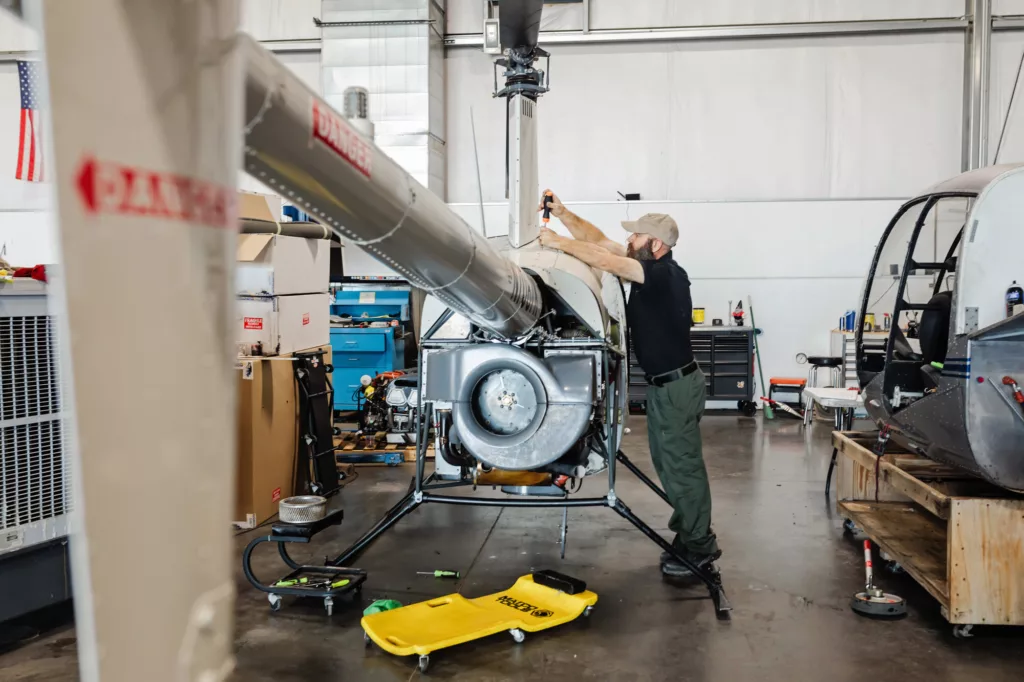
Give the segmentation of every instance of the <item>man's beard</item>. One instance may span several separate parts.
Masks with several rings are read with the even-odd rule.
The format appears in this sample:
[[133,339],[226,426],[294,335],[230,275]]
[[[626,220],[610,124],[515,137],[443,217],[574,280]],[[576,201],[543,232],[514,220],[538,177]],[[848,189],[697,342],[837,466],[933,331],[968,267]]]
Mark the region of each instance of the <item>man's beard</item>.
[[649,244],[637,249],[630,243],[627,247],[627,256],[639,261],[648,261],[655,260],[654,254]]

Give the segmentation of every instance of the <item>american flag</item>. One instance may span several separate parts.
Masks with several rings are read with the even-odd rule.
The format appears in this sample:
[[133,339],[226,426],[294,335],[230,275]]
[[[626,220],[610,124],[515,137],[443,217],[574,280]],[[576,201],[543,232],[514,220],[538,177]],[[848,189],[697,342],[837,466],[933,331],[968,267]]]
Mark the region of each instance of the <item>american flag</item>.
[[20,128],[16,179],[36,182],[43,181],[43,163],[42,126],[37,87],[41,75],[39,62],[30,61],[17,61],[21,98]]

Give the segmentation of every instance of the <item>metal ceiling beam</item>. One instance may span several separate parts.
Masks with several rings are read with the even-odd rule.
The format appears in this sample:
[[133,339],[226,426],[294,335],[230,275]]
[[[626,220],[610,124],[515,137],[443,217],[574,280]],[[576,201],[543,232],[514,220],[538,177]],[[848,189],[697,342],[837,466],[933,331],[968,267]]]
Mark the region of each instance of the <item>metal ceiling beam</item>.
[[[620,30],[591,30],[587,32],[540,32],[539,45],[602,43],[665,42],[836,36],[950,32],[965,30],[970,23],[966,17],[949,18],[859,21],[817,22],[733,25],[700,27],[659,28]],[[445,36],[445,45],[449,47],[482,47],[482,34],[454,34]]]
[[[275,54],[314,53],[322,52],[322,41],[316,37],[310,39],[273,40],[267,41],[258,41],[261,46]],[[0,51],[0,64],[43,58],[43,52],[23,50],[21,51]]]
[[1024,15],[993,16],[992,25],[993,30],[998,31],[1005,31],[1024,30]]
[[279,40],[259,41],[264,48],[276,54],[303,52],[320,52],[322,48],[322,42],[320,38],[309,38],[307,39],[295,39]]

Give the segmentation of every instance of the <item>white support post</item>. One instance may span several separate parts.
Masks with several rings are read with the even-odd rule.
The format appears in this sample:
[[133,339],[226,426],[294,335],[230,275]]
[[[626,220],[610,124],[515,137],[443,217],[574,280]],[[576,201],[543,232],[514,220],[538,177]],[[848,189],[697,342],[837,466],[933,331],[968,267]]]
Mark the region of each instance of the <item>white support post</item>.
[[970,84],[968,128],[968,160],[970,170],[988,165],[989,97],[992,22],[991,0],[971,0],[970,60]]
[[234,206],[242,136],[242,69],[234,39],[238,24],[237,0],[26,0],[29,19],[42,24],[49,77],[56,215],[63,273],[57,291],[65,404],[74,412],[68,435],[75,491],[71,545],[81,680],[134,681],[224,680],[232,669],[233,568],[237,560],[230,534],[234,486],[236,382],[231,332],[237,221]]

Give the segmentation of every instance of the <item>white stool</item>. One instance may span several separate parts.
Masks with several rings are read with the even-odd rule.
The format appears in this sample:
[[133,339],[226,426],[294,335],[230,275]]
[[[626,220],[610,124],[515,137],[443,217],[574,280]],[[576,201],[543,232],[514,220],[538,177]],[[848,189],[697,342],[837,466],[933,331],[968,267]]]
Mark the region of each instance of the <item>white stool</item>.
[[[814,388],[819,387],[818,380],[818,369],[824,369],[831,370],[831,388],[842,388],[844,383],[842,369],[843,361],[842,357],[826,356],[811,356],[806,359],[811,366],[808,375],[807,388]],[[804,425],[809,426],[813,418],[813,402],[805,402]],[[837,414],[837,425],[839,419]]]

